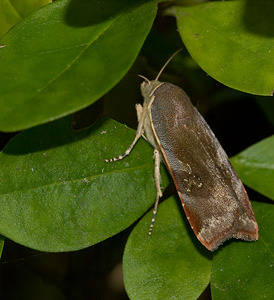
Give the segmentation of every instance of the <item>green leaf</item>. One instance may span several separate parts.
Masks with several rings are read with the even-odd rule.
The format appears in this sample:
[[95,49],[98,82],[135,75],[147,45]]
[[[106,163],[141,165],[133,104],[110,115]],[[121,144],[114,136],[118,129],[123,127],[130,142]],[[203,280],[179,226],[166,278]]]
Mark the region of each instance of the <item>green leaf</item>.
[[235,89],[253,94],[264,95],[272,95],[274,87],[274,54],[273,21],[274,1],[263,0],[261,1],[217,1],[191,7],[178,7],[170,9],[170,13],[176,16],[179,32],[183,41],[194,60],[199,64],[202,69],[215,79],[226,85]]
[[[99,242],[125,229],[143,214],[154,203],[156,194],[154,180],[153,150],[147,142],[140,140],[128,157],[118,162],[106,163],[105,159],[123,154],[134,138],[136,132],[112,120],[101,119],[90,129],[79,132],[72,132],[69,117],[51,123],[24,131],[11,140],[0,155],[0,232],[5,236],[23,245],[43,251],[68,251],[81,249]],[[167,176],[163,173],[163,187],[167,182]]]
[[234,241],[229,245],[219,250],[213,260],[211,288],[212,298],[217,300],[230,299],[252,299],[256,300],[263,299],[273,299],[273,267],[274,267],[272,250],[274,246],[273,229],[273,222],[274,214],[273,205],[253,202],[252,204],[259,227],[259,240],[255,242],[250,242]]
[[114,86],[126,73],[134,61],[152,25],[157,9],[157,0],[151,0],[120,0],[114,1],[110,0],[102,2],[85,0],[63,0],[57,1],[38,10],[26,18],[15,27],[1,40],[1,44],[6,46],[0,49],[0,88],[1,92],[0,101],[0,131],[14,131],[23,129],[52,120],[84,108],[97,100]]
[[156,218],[156,222],[151,236],[147,235],[152,216],[151,210],[138,224],[134,229],[129,238],[125,250],[123,260],[123,273],[125,286],[130,299],[159,299],[197,299],[207,286],[209,284],[211,268],[211,253],[200,244],[191,230],[183,213],[183,209],[180,203],[178,207],[177,198],[171,197],[160,205]]
[[53,1],[49,0],[1,0],[0,3],[0,38],[13,26],[29,14],[34,10],[42,6],[51,2]]
[[0,235],[0,258],[1,258],[4,246],[5,239],[4,236]]
[[273,200],[274,200],[274,150],[274,136],[271,136],[248,148],[231,159],[233,165],[239,176],[246,185],[266,196]]

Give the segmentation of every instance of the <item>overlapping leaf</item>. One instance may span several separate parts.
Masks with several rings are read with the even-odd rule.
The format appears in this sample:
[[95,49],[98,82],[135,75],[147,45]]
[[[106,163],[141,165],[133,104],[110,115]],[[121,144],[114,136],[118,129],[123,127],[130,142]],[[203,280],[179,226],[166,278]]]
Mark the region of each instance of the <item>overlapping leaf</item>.
[[120,0],[114,1],[110,0],[102,2],[85,0],[61,0],[41,8],[26,18],[15,27],[1,40],[0,44],[6,46],[0,49],[0,131],[15,131],[46,122],[71,113],[91,104],[113,87],[126,73],[134,61],[152,25],[157,9],[157,0],[133,0]]
[[152,299],[197,299],[209,283],[210,279],[211,265],[211,253],[202,246],[200,244],[191,230],[185,217],[182,216],[183,213],[181,205],[177,203],[176,199],[173,197],[163,202],[159,207],[153,231],[151,236],[147,235],[151,220],[152,212],[149,212],[139,223],[134,229],[129,238],[125,249],[123,261],[124,280],[126,289],[131,300]]
[[229,245],[219,250],[213,260],[211,287],[212,294],[212,298],[217,300],[234,299],[273,299],[273,278],[274,274],[273,267],[273,248],[274,244],[272,224],[273,224],[274,212],[273,205],[253,202],[252,204],[259,227],[259,240],[255,242],[250,242],[234,241]]
[[274,159],[274,135],[252,146],[232,158],[232,163],[243,182],[250,187],[273,200],[274,200]]
[[[0,155],[0,231],[4,236],[29,247],[45,251],[64,251],[77,250],[99,242],[125,229],[144,213],[153,203],[155,199],[153,152],[148,143],[140,140],[130,155],[122,161],[107,164],[104,159],[113,157],[123,153],[133,140],[135,132],[123,125],[111,120],[102,119],[94,126],[88,130],[80,132],[72,132],[70,125],[70,120],[66,118],[24,131],[12,139]],[[163,174],[163,185],[166,185],[167,177]]]
[[0,38],[13,26],[33,11],[41,6],[46,4],[52,2],[51,0],[12,0],[14,1],[8,0],[1,0],[0,3]]
[[170,13],[176,16],[179,31],[183,41],[194,60],[200,65],[202,69],[215,79],[228,86],[249,93],[261,95],[272,95],[274,87],[274,51],[273,18],[272,13],[274,9],[274,1],[262,0],[264,1],[217,1],[191,7],[179,7],[171,9]]

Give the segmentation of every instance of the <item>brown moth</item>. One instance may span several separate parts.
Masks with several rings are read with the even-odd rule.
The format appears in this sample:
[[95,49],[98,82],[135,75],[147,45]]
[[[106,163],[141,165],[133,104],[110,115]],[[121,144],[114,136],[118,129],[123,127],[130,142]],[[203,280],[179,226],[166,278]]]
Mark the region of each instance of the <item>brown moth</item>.
[[210,128],[204,119],[193,105],[185,92],[179,87],[170,83],[157,81],[165,67],[177,52],[165,63],[155,80],[151,81],[141,76],[145,80],[141,85],[141,92],[144,99],[143,105],[136,105],[137,114],[139,122],[135,139],[124,154],[112,159],[106,160],[108,162],[122,159],[129,154],[140,137],[145,133],[147,140],[154,146],[155,172],[155,182],[157,193],[149,235],[150,234],[155,220],[159,199],[162,195],[160,184],[160,162],[163,161],[172,177],[189,223],[199,241],[208,249],[212,251],[216,249],[225,241],[231,238],[235,238],[249,241],[258,240],[258,226],[247,194],[242,184],[223,149]]

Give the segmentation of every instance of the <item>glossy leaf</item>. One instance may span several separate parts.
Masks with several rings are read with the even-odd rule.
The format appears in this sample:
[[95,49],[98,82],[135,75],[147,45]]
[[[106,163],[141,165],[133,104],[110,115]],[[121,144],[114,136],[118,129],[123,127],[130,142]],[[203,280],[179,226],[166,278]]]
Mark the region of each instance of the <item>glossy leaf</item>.
[[273,229],[274,208],[273,205],[253,202],[252,204],[259,227],[259,240],[255,242],[250,242],[234,241],[230,244],[219,250],[213,260],[211,288],[212,298],[217,300],[232,299],[273,299],[273,282],[274,272],[273,255],[272,250],[274,246]]
[[51,2],[53,1],[49,0],[1,0],[0,3],[0,38],[13,26],[29,14],[34,10],[42,6]]
[[273,21],[274,1],[263,0],[261,1],[217,1],[191,7],[181,7],[173,8],[170,13],[176,16],[179,32],[183,41],[194,60],[199,64],[202,69],[215,79],[228,86],[248,93],[262,95],[272,95],[274,87],[274,50]]
[[188,224],[183,212],[183,209],[177,198],[172,197],[160,204],[153,231],[151,236],[147,235],[150,224],[152,215],[152,210],[142,219],[134,229],[129,238],[125,250],[123,260],[123,270],[125,286],[130,299],[134,300],[149,299],[197,299],[207,286],[209,284],[211,268],[211,253],[199,243]]
[[102,2],[85,0],[65,0],[57,1],[38,10],[26,18],[10,31],[0,42],[5,47],[0,49],[0,131],[14,131],[26,128],[52,120],[84,108],[97,100],[115,85],[126,73],[134,61],[152,25],[157,9],[157,0],[133,0],[120,0],[114,1],[110,0]]
[[[98,123],[88,130],[77,132],[71,130],[69,117],[48,124],[24,131],[11,140],[0,155],[0,232],[5,236],[23,245],[43,251],[68,251],[81,249],[99,242],[125,229],[144,213],[155,201],[153,150],[147,142],[140,140],[129,156],[121,161],[106,164],[105,159],[113,157],[123,153],[133,140],[136,132],[112,120],[101,119]],[[163,171],[163,187],[168,180]]]
[[240,177],[243,182],[250,187],[273,200],[274,200],[274,150],[274,136],[271,136],[248,148],[231,159],[232,163]]

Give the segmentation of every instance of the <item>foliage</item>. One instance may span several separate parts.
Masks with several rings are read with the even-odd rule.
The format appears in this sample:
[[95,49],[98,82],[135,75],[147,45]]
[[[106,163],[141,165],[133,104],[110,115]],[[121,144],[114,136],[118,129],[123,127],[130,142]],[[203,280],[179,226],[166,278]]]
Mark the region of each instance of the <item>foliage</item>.
[[[273,100],[269,96],[273,94],[274,68],[272,20],[273,2],[252,0],[212,2],[201,1],[111,0],[104,1],[74,0],[59,0],[44,6],[48,1],[4,1],[0,3],[0,71],[0,130],[4,132],[23,131],[11,138],[0,154],[0,231],[2,235],[25,246],[42,251],[59,252],[79,250],[94,245],[111,237],[137,222],[127,241],[123,258],[124,283],[130,299],[197,299],[210,283],[212,299],[254,299],[271,298],[271,282],[273,237],[271,227],[273,216],[274,138],[266,128],[273,120]],[[135,131],[120,123],[126,122],[132,127],[134,103],[140,101],[136,74],[142,73],[153,79],[170,54],[183,45],[184,50],[172,60],[162,77],[184,87],[193,98],[199,99],[198,108],[208,115],[228,102],[234,106],[229,122],[229,134],[237,152],[249,146],[231,159],[242,181],[259,194],[251,191],[253,208],[259,225],[259,240],[253,243],[231,240],[212,254],[197,241],[189,226],[177,197],[168,195],[160,206],[152,236],[147,234],[152,214],[149,208],[153,205],[156,193],[154,184],[153,149],[143,140],[138,142],[131,154],[122,161],[106,164],[104,160],[123,153],[133,140]],[[240,109],[239,102],[244,97],[249,97],[248,106],[255,102],[264,120],[255,124],[260,134],[255,135],[242,115],[243,130],[233,127],[233,118]],[[161,171],[163,189],[167,187],[169,178],[164,166]],[[247,135],[252,137],[246,144],[236,145]],[[87,124],[80,124],[87,116],[89,120]],[[5,242],[3,236],[0,245],[2,251]],[[180,37],[176,35],[175,18]],[[214,79],[206,77],[202,69]],[[98,118],[102,111],[105,116]],[[238,131],[242,135],[237,139]]]

